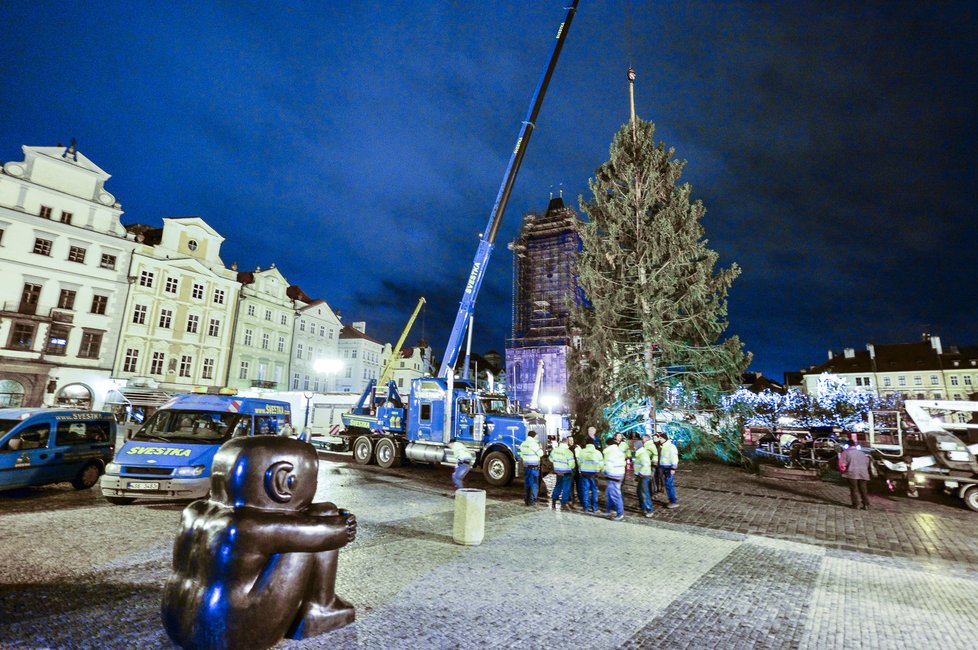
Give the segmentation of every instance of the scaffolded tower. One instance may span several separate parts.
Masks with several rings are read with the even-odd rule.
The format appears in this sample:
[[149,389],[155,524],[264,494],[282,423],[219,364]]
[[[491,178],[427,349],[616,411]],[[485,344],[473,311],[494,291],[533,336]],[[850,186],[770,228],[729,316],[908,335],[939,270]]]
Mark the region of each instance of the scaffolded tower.
[[580,241],[576,227],[579,218],[574,210],[565,206],[561,197],[552,198],[544,214],[525,214],[518,238],[508,245],[513,254],[513,318],[512,337],[507,341],[506,358],[508,389],[511,398],[527,406],[531,403],[536,377],[542,360],[543,375],[540,394],[549,396],[566,407],[567,374],[567,357],[570,341],[570,316],[573,305],[581,299],[576,280],[576,270]]

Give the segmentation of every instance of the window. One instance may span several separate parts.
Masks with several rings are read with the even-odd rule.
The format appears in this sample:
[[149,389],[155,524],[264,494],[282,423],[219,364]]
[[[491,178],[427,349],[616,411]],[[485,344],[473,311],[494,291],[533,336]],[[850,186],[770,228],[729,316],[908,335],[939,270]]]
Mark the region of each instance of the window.
[[303,390],[308,391],[310,387],[309,375],[305,375],[303,379]]
[[66,260],[79,263],[84,263],[86,254],[86,249],[78,246],[70,246],[68,256]]
[[870,377],[865,377],[863,378],[864,384],[864,386],[871,386]]
[[0,242],[2,242],[3,236],[3,235],[5,231],[3,228],[0,228]]
[[34,244],[33,253],[41,255],[50,256],[52,247],[52,241],[40,238],[36,238]]
[[885,377],[884,378],[884,386],[887,387],[891,387],[892,383],[892,381],[891,377],[887,376]]
[[34,323],[15,322],[12,327],[11,334],[8,347],[16,350],[29,350],[33,347],[35,328]]
[[195,315],[188,315],[186,330],[189,333],[197,333],[199,326],[199,316]]
[[66,224],[71,224],[73,215],[71,212],[61,211],[60,222]]
[[139,285],[150,288],[153,287],[154,279],[154,273],[149,271],[143,270],[140,275]]
[[345,377],[347,378],[351,378],[352,376],[352,368],[348,367],[346,368]]
[[165,281],[164,291],[170,293],[177,293],[178,289],[178,281],[176,278],[168,277]]
[[320,325],[319,334],[321,337],[325,337],[325,330],[326,330],[325,326]]
[[298,373],[294,373],[293,376],[292,385],[292,389],[294,390],[298,390],[299,388],[300,375]]
[[245,361],[241,361],[239,369],[239,379],[246,380],[248,377],[249,362]]
[[81,342],[78,355],[81,358],[98,358],[102,339],[102,332],[83,331]]
[[216,319],[210,319],[209,324],[208,331],[208,335],[215,337],[219,336],[220,322]]
[[195,240],[188,240],[187,245],[188,249],[192,252],[196,251],[198,247],[198,242]]
[[898,379],[898,385],[902,387],[907,385],[906,382],[906,377],[904,376],[899,376]]
[[172,317],[172,310],[165,309],[161,309],[160,313],[159,324],[159,328],[170,329],[171,325]]
[[267,333],[263,333],[262,336],[262,346],[261,344],[262,349],[269,349],[270,345],[270,335]]
[[104,315],[106,312],[108,296],[95,294],[93,297],[91,307],[91,314],[97,314]]
[[101,255],[100,268],[113,270],[116,268],[117,258],[115,255],[102,253],[104,254]]
[[281,315],[280,319],[281,325],[286,325],[288,324],[288,320],[286,315]]
[[300,332],[305,332],[306,330],[306,325],[305,321],[301,320],[300,320],[299,324],[299,328]]
[[972,376],[968,375],[963,376],[964,384],[964,385],[969,386],[973,385],[972,384]]
[[214,359],[204,358],[202,366],[202,379],[213,379],[214,371]]
[[277,351],[281,353],[285,351],[285,338],[281,336],[278,339],[278,344]]
[[70,326],[59,324],[52,324],[48,330],[47,343],[45,349],[45,354],[60,355],[66,354],[67,341],[70,331]]
[[352,350],[351,353],[351,357],[352,359],[356,359],[357,357],[357,350]]
[[271,311],[269,310],[265,310],[265,320],[268,321],[272,321],[272,317],[273,315]]
[[62,289],[59,296],[58,307],[59,309],[72,310],[74,309],[74,304],[76,296],[76,292],[72,290]]
[[222,289],[215,289],[213,296],[213,302],[216,304],[224,304],[225,300],[225,291]]
[[314,380],[313,387],[313,391],[315,392],[319,392],[320,388],[320,380],[317,376]]
[[303,357],[303,344],[299,343],[296,348],[297,352],[296,357],[298,359],[302,359]]
[[247,314],[249,316],[254,317],[256,313],[256,309],[255,305],[251,304],[248,305]]
[[921,386],[922,384],[922,377],[920,376],[914,376],[913,381],[914,385],[917,386]]
[[137,324],[144,325],[145,323],[148,312],[148,307],[144,305],[135,305],[133,314],[132,323]]
[[52,208],[47,206],[41,205],[39,211],[39,217],[46,219],[51,219],[52,215]]
[[153,352],[149,374],[158,375],[162,375],[165,357],[163,352]]
[[253,331],[250,329],[245,329],[244,338],[244,345],[248,346],[252,345]]
[[182,355],[181,358],[179,370],[179,377],[191,377],[192,356]]
[[954,375],[953,375],[949,377],[951,386],[958,386],[959,384],[959,380],[958,376]]
[[939,380],[938,375],[931,375],[930,377],[930,381],[931,385],[937,385],[939,384]]
[[126,350],[123,367],[123,372],[136,372],[138,363],[139,350],[137,349],[130,348]]
[[431,419],[432,413],[432,408],[430,404],[422,404],[420,412],[420,420],[428,423]]
[[331,328],[328,332],[328,338],[333,340],[334,332]]
[[203,299],[204,295],[204,286],[200,284],[194,283],[192,287],[192,297],[195,299]]

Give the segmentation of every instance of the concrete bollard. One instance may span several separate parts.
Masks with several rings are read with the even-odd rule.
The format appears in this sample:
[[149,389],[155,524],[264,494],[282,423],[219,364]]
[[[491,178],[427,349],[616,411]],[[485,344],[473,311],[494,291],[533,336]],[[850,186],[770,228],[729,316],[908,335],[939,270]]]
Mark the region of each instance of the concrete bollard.
[[455,507],[453,529],[453,539],[455,543],[462,545],[480,545],[484,537],[486,492],[484,490],[463,488],[455,491]]

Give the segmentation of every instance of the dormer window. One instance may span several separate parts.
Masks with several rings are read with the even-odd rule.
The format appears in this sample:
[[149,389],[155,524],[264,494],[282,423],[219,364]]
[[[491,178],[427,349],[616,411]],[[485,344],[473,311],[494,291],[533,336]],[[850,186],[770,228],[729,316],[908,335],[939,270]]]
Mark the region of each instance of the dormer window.
[[187,244],[188,249],[192,252],[197,250],[198,248],[198,242],[195,240],[189,240]]

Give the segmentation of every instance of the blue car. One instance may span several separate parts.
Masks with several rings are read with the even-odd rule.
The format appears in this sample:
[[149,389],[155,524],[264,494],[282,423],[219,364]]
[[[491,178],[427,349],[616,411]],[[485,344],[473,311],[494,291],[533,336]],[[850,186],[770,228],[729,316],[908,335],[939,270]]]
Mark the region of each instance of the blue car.
[[88,489],[97,483],[107,464],[113,458],[116,424],[112,413],[66,409],[22,408],[0,409],[0,490],[42,485],[69,481],[77,489]]

